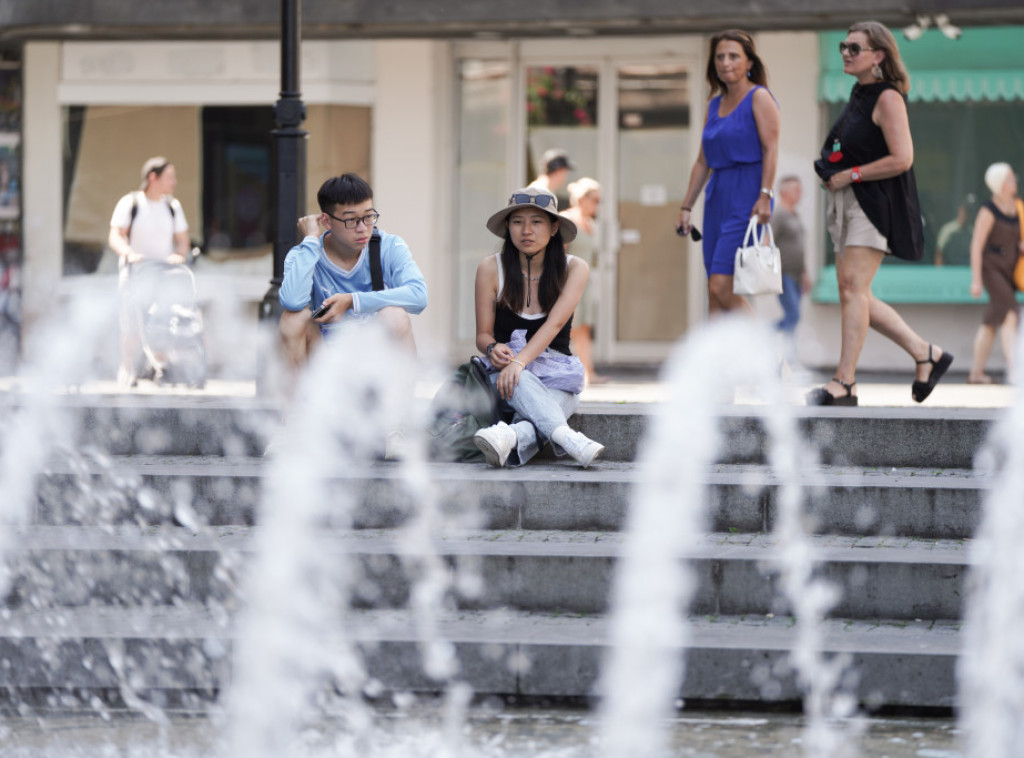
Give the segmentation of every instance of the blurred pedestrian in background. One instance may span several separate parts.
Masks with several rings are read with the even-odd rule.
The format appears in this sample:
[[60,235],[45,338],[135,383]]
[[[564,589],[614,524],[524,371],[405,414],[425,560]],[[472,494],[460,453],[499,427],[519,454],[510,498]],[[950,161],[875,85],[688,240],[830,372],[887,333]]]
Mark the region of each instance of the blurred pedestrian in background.
[[[569,253],[584,260],[593,272],[595,267],[598,245],[595,220],[601,199],[601,185],[593,178],[585,177],[568,185],[570,208],[560,214],[574,222],[577,229],[577,236],[567,248]],[[605,383],[609,379],[596,373],[593,361],[592,350],[597,300],[596,283],[590,280],[576,309],[571,334],[572,344],[584,367],[588,383]]]
[[977,213],[971,242],[970,257],[972,276],[970,291],[973,297],[980,298],[984,290],[989,295],[989,302],[974,341],[973,362],[966,381],[975,384],[990,384],[993,379],[984,371],[994,342],[996,329],[1000,328],[1002,345],[1008,376],[1012,375],[1014,345],[1018,321],[1019,308],[1017,303],[1013,275],[1018,258],[1024,251],[1020,202],[1017,197],[1018,186],[1016,177],[1009,164],[1001,162],[990,165],[985,174],[985,182],[992,194],[991,199],[985,202]]
[[781,254],[783,291],[778,297],[784,315],[775,326],[783,334],[785,358],[792,366],[796,359],[795,333],[800,317],[802,295],[810,291],[810,280],[806,270],[805,230],[796,208],[802,196],[802,183],[796,175],[787,175],[780,180],[778,187],[778,198],[771,222],[775,240]]
[[708,305],[709,316],[735,310],[753,312],[748,300],[733,292],[735,250],[741,246],[751,215],[756,216],[761,224],[769,223],[777,162],[780,121],[779,107],[767,88],[767,73],[749,34],[735,28],[712,36],[706,74],[711,94],[704,122],[701,149],[693,167],[676,226],[681,235],[689,234],[692,227],[692,208],[702,188],[707,184],[704,209],[703,246],[705,269],[708,276]]

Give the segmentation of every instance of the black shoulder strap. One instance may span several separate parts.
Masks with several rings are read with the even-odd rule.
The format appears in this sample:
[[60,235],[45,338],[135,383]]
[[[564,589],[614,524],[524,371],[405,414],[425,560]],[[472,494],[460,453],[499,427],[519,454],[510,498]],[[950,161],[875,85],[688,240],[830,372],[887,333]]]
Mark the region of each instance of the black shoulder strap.
[[131,230],[138,212],[138,197],[137,192],[132,192],[131,195],[132,199],[132,203],[127,233],[127,236],[130,241]]
[[[131,230],[138,212],[138,192],[131,192],[132,204],[128,229],[128,236],[130,240]],[[166,203],[170,213],[172,221],[177,217],[171,199],[166,199]]]
[[384,289],[382,265],[380,251],[381,241],[380,232],[374,227],[369,245],[371,279],[373,291],[380,291]]

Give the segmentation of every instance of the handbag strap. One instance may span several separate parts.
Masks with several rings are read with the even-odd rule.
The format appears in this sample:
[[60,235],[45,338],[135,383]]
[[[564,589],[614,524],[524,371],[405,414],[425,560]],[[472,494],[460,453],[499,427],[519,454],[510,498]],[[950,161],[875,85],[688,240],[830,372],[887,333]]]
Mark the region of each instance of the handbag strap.
[[743,240],[743,247],[745,248],[750,247],[756,244],[757,236],[757,216],[752,214]]
[[[758,234],[758,227],[762,226],[758,223],[756,215],[752,215],[748,224],[743,243],[743,247],[761,246],[760,242],[764,233]],[[768,241],[768,247],[773,248],[776,246],[772,227],[770,223],[763,225],[767,229]],[[1024,221],[1022,219],[1022,234],[1024,234]],[[1020,217],[1024,219],[1024,215]]]
[[1024,200],[1018,199],[1015,202],[1017,211],[1018,221],[1020,226],[1021,240],[1024,241]]

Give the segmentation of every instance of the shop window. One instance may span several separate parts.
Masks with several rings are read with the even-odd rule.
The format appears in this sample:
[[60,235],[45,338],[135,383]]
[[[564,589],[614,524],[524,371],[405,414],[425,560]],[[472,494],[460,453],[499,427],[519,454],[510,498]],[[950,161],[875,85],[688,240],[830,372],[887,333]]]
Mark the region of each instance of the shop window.
[[272,240],[270,207],[273,139],[271,132],[275,128],[272,109],[267,106],[253,107],[206,107],[202,113],[203,155],[203,201],[204,237],[208,252],[258,250],[265,253]]
[[20,190],[21,186],[21,67],[19,54],[12,51],[0,51],[0,370],[8,370],[15,364],[19,351],[21,315],[21,273],[22,263]]
[[[918,264],[887,256],[872,288],[877,296],[892,302],[978,302],[970,296],[969,244],[977,209],[991,196],[983,181],[986,168],[992,163],[1006,160],[1019,172],[1024,171],[1024,134],[1019,127],[1024,121],[1024,54],[1019,45],[1020,27],[970,29],[956,43],[937,33],[912,42],[899,38],[900,52],[911,78],[908,110],[915,151],[914,166],[924,227],[925,258]],[[820,86],[828,125],[836,121],[853,84],[852,78],[842,74],[837,45],[846,33],[834,32],[820,35],[822,75]],[[818,301],[838,302],[834,273],[826,269],[835,265],[832,245],[826,234],[823,244],[826,267],[813,294]]]

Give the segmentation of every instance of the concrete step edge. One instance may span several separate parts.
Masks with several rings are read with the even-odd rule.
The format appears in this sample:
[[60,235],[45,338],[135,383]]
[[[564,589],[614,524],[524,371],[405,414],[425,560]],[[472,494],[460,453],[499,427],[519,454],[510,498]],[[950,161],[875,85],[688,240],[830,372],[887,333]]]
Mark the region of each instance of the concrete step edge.
[[[426,466],[436,482],[495,482],[508,481],[551,485],[586,482],[633,484],[644,480],[644,464],[633,461],[599,461],[589,468],[583,469],[568,461],[538,462],[518,468],[497,469],[482,463],[454,463],[428,462]],[[930,466],[847,466],[824,464],[801,472],[796,482],[805,487],[873,487],[954,489],[959,488],[988,489],[994,480],[993,474],[965,468],[949,468]],[[97,474],[118,471],[130,472],[140,476],[223,477],[269,477],[272,461],[263,458],[177,455],[124,455],[105,458],[102,462],[85,461],[85,472]],[[770,465],[751,463],[715,463],[707,469],[700,483],[709,485],[726,484],[777,486],[782,483]],[[357,481],[391,481],[404,479],[406,471],[402,463],[379,461],[359,467],[349,467],[344,474],[328,478]],[[56,459],[47,466],[46,475],[82,475],[83,468]]]
[[[27,551],[111,551],[157,553],[162,552],[253,552],[260,539],[260,527],[209,527],[198,533],[184,527],[122,527],[34,526],[15,529],[15,539],[7,553],[13,555]],[[619,532],[602,532],[512,529],[508,530],[450,530],[434,537],[435,551],[445,557],[476,556],[528,557],[582,559],[620,559],[630,535]],[[876,537],[849,537],[833,535],[808,535],[809,557],[817,563],[906,564],[969,566],[971,561],[971,540]],[[701,536],[692,548],[680,551],[679,558],[777,563],[782,549],[771,534],[711,533]],[[333,529],[326,526],[317,533],[318,549],[353,555],[412,555],[403,536],[409,533],[399,529]]]
[[[149,639],[154,640],[235,639],[239,632],[236,621],[202,607],[181,606],[173,608],[80,608],[55,611],[10,611],[0,618],[0,639]],[[578,646],[607,646],[613,620],[606,616],[543,613],[534,611],[497,610],[493,611],[445,611],[437,616],[439,636],[449,642]],[[826,650],[838,652],[864,652],[912,655],[959,655],[961,622],[954,620],[927,620],[923,621],[840,619],[822,621]],[[791,650],[799,630],[797,620],[789,616],[691,616],[685,620],[689,640],[686,649],[742,649]],[[358,641],[418,642],[420,638],[414,613],[407,610],[352,611],[348,616],[350,637]]]

